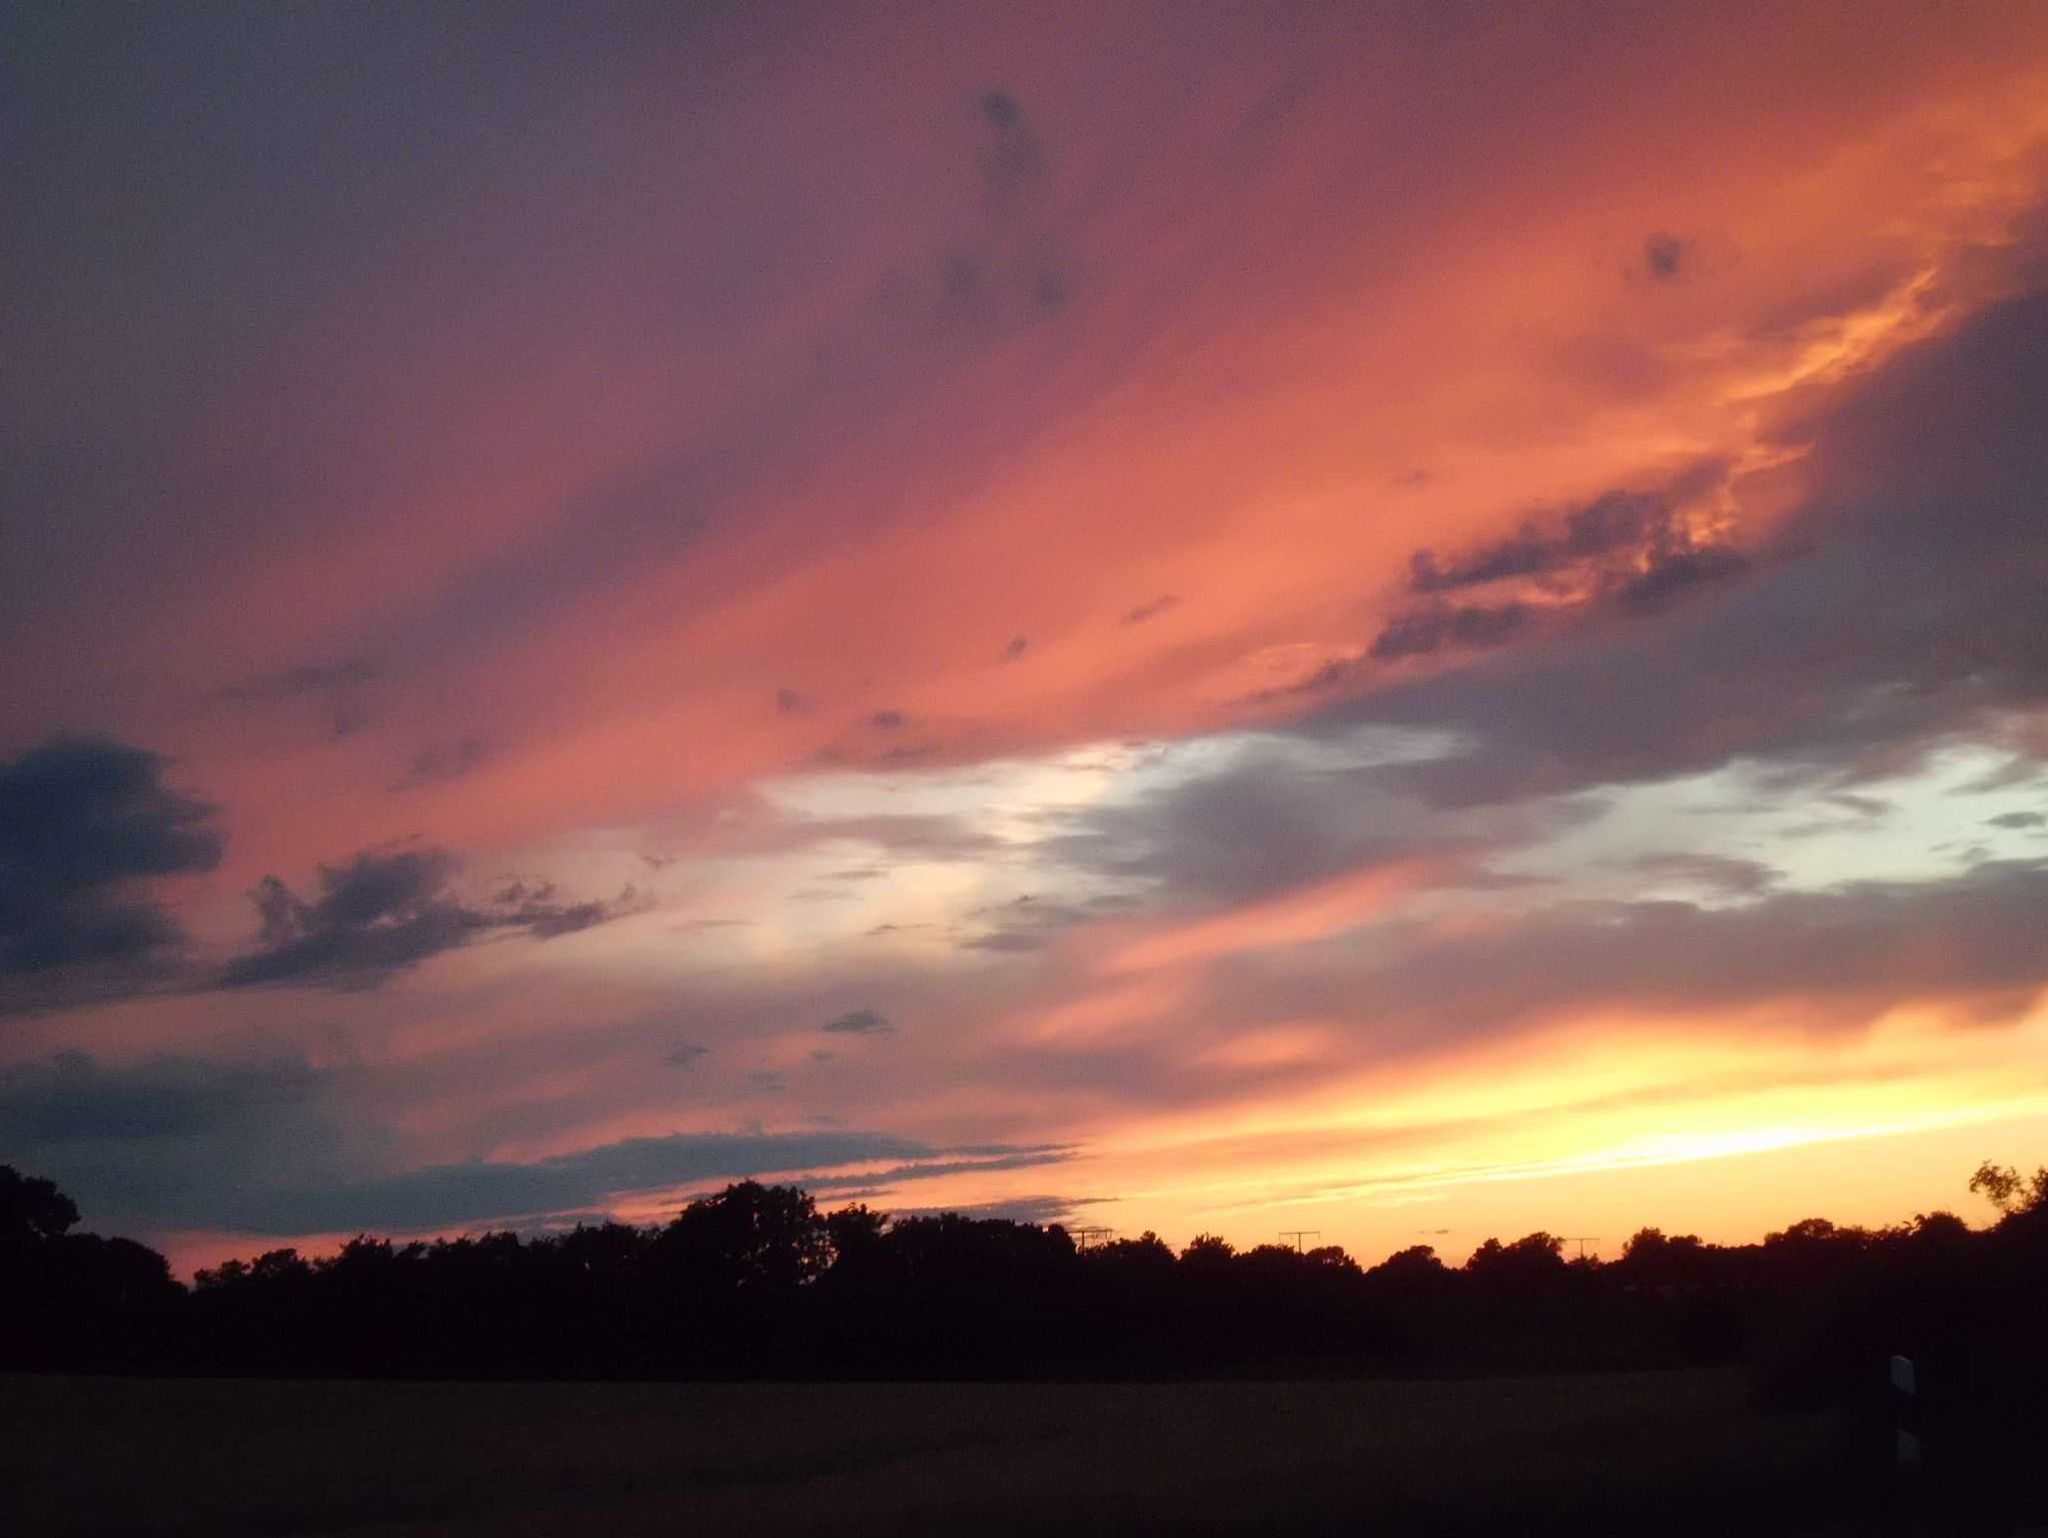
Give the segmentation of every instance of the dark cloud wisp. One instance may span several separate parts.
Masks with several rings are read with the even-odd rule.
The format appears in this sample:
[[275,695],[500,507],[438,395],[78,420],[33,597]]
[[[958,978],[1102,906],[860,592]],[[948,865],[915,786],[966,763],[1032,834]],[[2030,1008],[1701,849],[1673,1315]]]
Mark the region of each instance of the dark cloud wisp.
[[1686,263],[1689,245],[1682,237],[1668,232],[1656,232],[1646,238],[1643,253],[1644,269],[1652,279],[1661,282],[1670,282],[1680,278]]
[[471,773],[482,764],[488,753],[487,745],[478,737],[466,736],[451,742],[431,745],[415,754],[405,773],[388,788],[395,793],[459,779]]
[[895,1026],[884,1016],[871,1008],[862,1008],[849,1011],[826,1022],[820,1029],[827,1033],[851,1035],[876,1035],[892,1032]]
[[1375,660],[1392,661],[1411,656],[1432,654],[1446,648],[1485,648],[1504,644],[1523,629],[1530,616],[1529,607],[1516,601],[1496,606],[1436,604],[1399,615],[1386,624],[1369,650]]
[[1701,531],[1686,516],[1689,505],[1723,478],[1726,467],[1710,462],[1693,468],[1653,491],[1615,490],[1567,512],[1551,526],[1533,519],[1513,535],[1446,560],[1428,547],[1411,557],[1409,587],[1417,594],[1441,594],[1520,578],[1566,582],[1638,606],[1674,595],[1686,586],[1737,573],[1746,564],[1739,551]]
[[286,984],[351,988],[374,985],[388,975],[490,933],[521,932],[542,940],[592,927],[631,909],[635,899],[630,887],[615,900],[566,903],[553,900],[551,885],[531,890],[517,881],[484,903],[466,902],[453,888],[457,862],[443,850],[413,850],[392,854],[360,853],[347,866],[319,868],[317,896],[302,897],[277,876],[266,876],[251,895],[261,920],[258,948],[230,962],[218,977],[222,987]]
[[333,693],[370,684],[381,676],[382,669],[365,657],[354,656],[329,664],[302,664],[254,676],[228,686],[220,692],[225,698],[247,701],[296,698]]

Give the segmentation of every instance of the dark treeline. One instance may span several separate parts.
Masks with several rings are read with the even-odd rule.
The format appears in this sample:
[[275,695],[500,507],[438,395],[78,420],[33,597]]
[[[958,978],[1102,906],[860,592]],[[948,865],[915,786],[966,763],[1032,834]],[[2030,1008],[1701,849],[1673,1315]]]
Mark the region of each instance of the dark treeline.
[[1983,1232],[1944,1212],[1878,1231],[1807,1220],[1752,1245],[1720,1246],[1643,1229],[1615,1262],[1568,1260],[1550,1234],[1485,1244],[1457,1269],[1420,1245],[1366,1268],[1337,1248],[1233,1247],[1206,1235],[1176,1253],[1152,1234],[1079,1248],[1062,1228],[952,1215],[889,1219],[860,1205],[823,1215],[800,1190],[746,1182],[696,1201],[659,1229],[608,1224],[525,1238],[507,1232],[403,1245],[365,1236],[318,1260],[284,1249],[202,1271],[189,1291],[173,1280],[163,1256],[133,1241],[78,1233],[76,1207],[51,1184],[0,1167],[0,1367],[36,1370],[374,1376],[1121,1376],[1522,1373],[1746,1363],[1768,1402],[1807,1407],[1873,1393],[1893,1351],[1920,1361],[1933,1415],[1946,1397],[2013,1406],[2042,1401],[2036,1385],[2048,1360],[2048,1170],[2029,1180],[1987,1165],[1972,1183],[2004,1216]]
[[1826,1411],[1843,1426],[1843,1468],[1861,1488],[1889,1476],[1894,1415],[1885,1369],[1894,1352],[1918,1364],[1929,1482],[1955,1510],[2008,1513],[2036,1492],[2031,1443],[2048,1419],[2048,1169],[2029,1178],[1986,1164],[1970,1185],[2000,1208],[2000,1222],[1980,1232],[1945,1211],[1876,1231],[1809,1219],[1752,1245],[1721,1246],[1645,1228],[1612,1263],[1565,1258],[1562,1241],[1544,1233],[1483,1245],[1456,1269],[1420,1245],[1364,1268],[1339,1248],[1246,1250],[1203,1235],[1177,1254],[1153,1234],[1080,1248],[1062,1228],[952,1214],[895,1219],[859,1206],[821,1215],[803,1191],[746,1182],[694,1202],[658,1229],[606,1224],[524,1238],[510,1232],[402,1245],[365,1235],[316,1260],[284,1248],[201,1272],[187,1290],[157,1252],[130,1240],[77,1233],[78,1210],[54,1185],[0,1166],[0,1370],[353,1377],[1145,1377],[1501,1374],[1741,1365],[1765,1410]]

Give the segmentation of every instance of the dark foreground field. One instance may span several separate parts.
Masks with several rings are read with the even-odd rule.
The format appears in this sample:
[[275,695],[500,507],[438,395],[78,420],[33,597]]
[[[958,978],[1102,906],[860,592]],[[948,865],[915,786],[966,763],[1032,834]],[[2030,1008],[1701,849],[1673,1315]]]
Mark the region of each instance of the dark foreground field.
[[1842,1465],[1840,1428],[1831,1418],[1770,1418],[1751,1411],[1737,1373],[1695,1371],[1500,1381],[1123,1384],[485,1384],[0,1377],[0,1531],[27,1533],[667,1534],[692,1532],[1391,1531],[1870,1531],[1879,1511]]

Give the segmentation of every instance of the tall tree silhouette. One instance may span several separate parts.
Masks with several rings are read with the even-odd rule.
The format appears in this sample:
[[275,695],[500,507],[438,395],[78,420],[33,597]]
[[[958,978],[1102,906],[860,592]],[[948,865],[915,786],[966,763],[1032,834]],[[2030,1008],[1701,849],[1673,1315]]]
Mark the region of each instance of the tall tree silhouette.
[[47,1179],[24,1176],[10,1166],[0,1165],[0,1246],[27,1246],[53,1241],[69,1231],[80,1219],[76,1205]]

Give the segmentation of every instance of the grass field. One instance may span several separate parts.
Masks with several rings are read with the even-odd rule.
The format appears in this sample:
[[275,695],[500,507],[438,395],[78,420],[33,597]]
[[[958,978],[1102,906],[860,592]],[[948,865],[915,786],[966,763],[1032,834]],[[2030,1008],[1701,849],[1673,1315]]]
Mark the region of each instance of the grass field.
[[1738,1374],[1706,1371],[1494,1381],[1123,1384],[491,1384],[0,1378],[0,1530],[12,1534],[634,1534],[794,1532],[1707,1532],[1867,1532],[1843,1504],[1838,1429],[1828,1418],[1770,1419],[1749,1409]]

